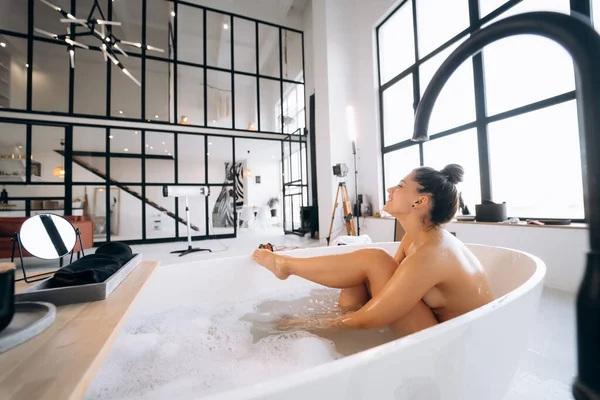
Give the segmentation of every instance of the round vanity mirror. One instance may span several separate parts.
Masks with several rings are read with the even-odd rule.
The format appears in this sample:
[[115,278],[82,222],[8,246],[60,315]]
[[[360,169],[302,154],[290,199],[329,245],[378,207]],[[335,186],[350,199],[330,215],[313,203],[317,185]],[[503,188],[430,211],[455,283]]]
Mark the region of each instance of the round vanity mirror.
[[56,259],[67,255],[74,247],[76,243],[76,233],[75,229],[71,223],[63,217],[52,214],[41,214],[28,219],[22,224],[19,235],[22,246],[32,255],[41,259]]

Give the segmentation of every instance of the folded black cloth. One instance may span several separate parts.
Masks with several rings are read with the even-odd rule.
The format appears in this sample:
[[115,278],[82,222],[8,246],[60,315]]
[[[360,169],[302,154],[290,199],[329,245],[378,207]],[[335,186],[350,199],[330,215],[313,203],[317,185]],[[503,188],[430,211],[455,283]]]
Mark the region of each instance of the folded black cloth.
[[48,282],[48,287],[56,287],[73,286],[104,282],[117,271],[133,257],[130,247],[125,244],[117,242],[113,242],[104,244],[98,248],[95,254],[87,255],[78,260],[73,263],[58,270]]
[[101,254],[113,256],[118,258],[124,263],[128,262],[133,256],[132,250],[128,245],[121,242],[109,242],[104,244],[97,248],[95,254]]

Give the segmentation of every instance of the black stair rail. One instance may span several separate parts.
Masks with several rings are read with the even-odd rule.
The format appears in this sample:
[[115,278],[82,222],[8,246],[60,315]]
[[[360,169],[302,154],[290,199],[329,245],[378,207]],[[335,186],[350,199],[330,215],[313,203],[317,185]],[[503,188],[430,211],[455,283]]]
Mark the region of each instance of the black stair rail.
[[[118,187],[127,193],[156,209],[164,213],[170,217],[187,226],[187,221],[171,212],[148,198],[143,198],[141,194],[131,189],[127,186],[108,176],[98,169],[92,166],[83,160],[76,156],[72,156],[73,162],[97,176],[108,181],[113,185]],[[190,228],[195,231],[199,231],[198,227],[190,223]],[[54,150],[60,155],[64,156],[64,151],[58,150]]]

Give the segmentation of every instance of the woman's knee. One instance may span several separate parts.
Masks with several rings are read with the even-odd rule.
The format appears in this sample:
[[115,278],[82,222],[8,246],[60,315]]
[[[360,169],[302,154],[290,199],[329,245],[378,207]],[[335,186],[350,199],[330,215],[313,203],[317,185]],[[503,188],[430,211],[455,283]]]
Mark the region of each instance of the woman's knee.
[[391,264],[397,265],[397,264],[393,256],[392,256],[384,250],[380,248],[367,248],[356,251],[366,261],[370,261],[372,265],[373,264],[388,264],[393,265]]

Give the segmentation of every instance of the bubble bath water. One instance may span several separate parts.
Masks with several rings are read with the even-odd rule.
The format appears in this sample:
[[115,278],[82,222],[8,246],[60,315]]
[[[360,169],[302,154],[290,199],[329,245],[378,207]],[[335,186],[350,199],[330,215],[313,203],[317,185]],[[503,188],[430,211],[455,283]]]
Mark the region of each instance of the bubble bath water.
[[292,373],[370,348],[394,339],[392,332],[387,329],[374,331],[277,331],[276,324],[283,316],[296,318],[338,315],[343,312],[336,304],[340,290],[297,288],[292,292],[284,292],[246,301],[219,305],[184,305],[147,315],[133,315],[127,322],[86,395],[85,399],[177,399],[203,396],[237,388]]

